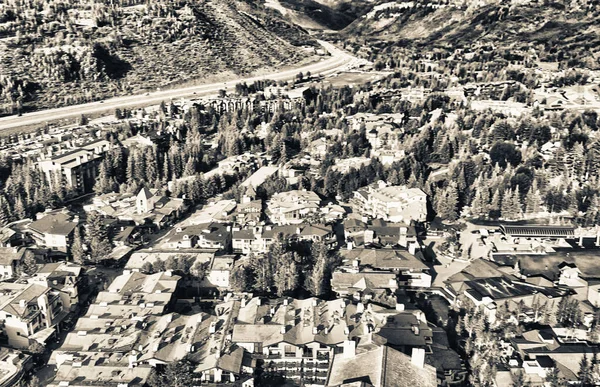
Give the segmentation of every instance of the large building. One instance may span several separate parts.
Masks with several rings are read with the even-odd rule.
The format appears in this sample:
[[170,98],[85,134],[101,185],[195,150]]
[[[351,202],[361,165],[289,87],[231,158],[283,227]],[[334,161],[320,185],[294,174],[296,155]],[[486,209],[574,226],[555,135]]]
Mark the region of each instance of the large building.
[[291,191],[274,194],[267,204],[267,213],[270,219],[273,223],[281,225],[300,224],[312,215],[319,213],[319,205],[321,201],[318,195],[312,191],[298,190]]
[[0,319],[3,323],[0,332],[0,340],[15,348],[26,348],[35,341],[44,344],[47,339],[53,335],[59,323],[68,315],[70,305],[65,305],[65,300],[59,292],[46,286],[35,283],[30,284],[2,283],[0,287]]
[[28,229],[32,238],[38,246],[47,248],[64,253],[68,252],[74,231],[79,221],[73,220],[71,216],[62,212],[45,214],[44,216],[28,225]]
[[427,195],[421,190],[417,188],[409,188],[405,186],[390,186],[380,181],[377,185],[365,187],[354,192],[354,201],[358,208],[359,212],[368,217],[379,218],[388,221],[409,223],[412,221],[424,222],[427,217]]
[[58,175],[65,180],[67,186],[82,193],[91,192],[94,186],[99,165],[103,156],[110,148],[111,144],[105,140],[101,140],[83,145],[76,149],[65,153],[51,156],[38,162],[39,167],[45,174],[48,181],[54,185]]

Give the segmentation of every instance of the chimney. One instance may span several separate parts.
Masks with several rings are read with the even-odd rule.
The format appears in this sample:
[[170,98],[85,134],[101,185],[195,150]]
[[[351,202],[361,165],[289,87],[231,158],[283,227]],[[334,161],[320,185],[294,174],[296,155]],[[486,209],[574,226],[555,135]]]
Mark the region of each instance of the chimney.
[[351,340],[345,340],[343,344],[343,357],[346,358],[351,358],[355,357],[356,353],[356,342],[355,342]]
[[353,248],[353,242],[349,241],[348,243],[347,241],[347,250],[352,250]]
[[415,243],[410,243],[408,247],[409,252],[411,255],[415,255],[416,251],[417,244]]
[[26,300],[22,299],[19,302],[20,309],[21,308],[25,308],[27,303],[26,304]]
[[283,303],[284,306],[286,306],[290,303],[289,302],[288,298],[284,298]]
[[315,307],[318,305],[318,300],[315,298],[313,298],[312,302],[312,306]]
[[423,368],[424,366],[425,354],[425,350],[422,348],[413,348],[412,351],[411,359],[411,363],[415,366],[419,368]]
[[165,275],[171,277],[172,275],[172,271],[170,270],[166,270],[165,273]]
[[418,325],[412,325],[412,328],[411,326],[413,333],[417,336],[418,336],[420,332],[420,329]]
[[286,332],[286,326],[284,325],[282,325],[280,329],[280,333],[283,334],[287,333]]
[[312,332],[313,335],[317,335],[318,333],[318,329],[317,327],[313,327]]
[[261,297],[257,298],[257,306],[261,306],[261,298],[259,298]]
[[396,306],[396,311],[404,311],[405,309],[405,305],[402,303],[397,303]]

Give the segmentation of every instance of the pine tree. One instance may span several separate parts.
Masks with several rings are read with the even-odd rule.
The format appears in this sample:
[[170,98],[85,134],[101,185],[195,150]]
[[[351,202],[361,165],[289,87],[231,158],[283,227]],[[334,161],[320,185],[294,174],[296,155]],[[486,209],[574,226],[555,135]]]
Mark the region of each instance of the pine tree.
[[587,355],[584,351],[584,354],[580,362],[580,365],[578,375],[577,375],[582,387],[586,387],[591,385],[591,379],[589,363],[587,357]]
[[97,262],[107,257],[111,253],[112,249],[111,242],[109,238],[108,232],[101,216],[97,212],[93,212],[88,215],[87,224],[86,241],[91,251],[91,259]]
[[297,288],[299,275],[298,274],[297,265],[295,259],[295,252],[287,252],[277,261],[276,268],[274,275],[274,284],[277,290],[277,295],[280,297],[289,292],[293,291]]
[[73,240],[70,250],[73,261],[79,264],[82,264],[84,260],[85,254],[80,228],[79,226],[76,226],[74,231]]
[[444,191],[440,192],[441,197],[438,201],[437,206],[437,213],[440,218],[449,220],[454,221],[458,219],[458,192],[456,183],[453,180]]
[[535,214],[541,212],[542,199],[541,194],[538,188],[537,180],[534,180],[527,194],[526,199],[526,213],[531,214]]
[[8,224],[11,220],[11,213],[9,204],[5,197],[2,195],[0,195],[0,226],[4,226]]
[[24,255],[23,262],[22,271],[30,276],[34,275],[37,271],[38,270],[37,263],[35,256],[36,255],[32,252],[33,251],[27,250]]
[[112,192],[113,188],[110,175],[109,174],[107,163],[107,158],[100,165],[98,175],[94,187],[94,191],[98,194],[102,194]]
[[326,293],[326,288],[325,284],[327,273],[328,253],[326,245],[323,243],[314,243],[311,249],[311,253],[313,264],[313,269],[309,276],[307,276],[307,287],[313,296],[319,297]]
[[249,258],[249,262],[251,269],[253,273],[254,281],[253,288],[260,292],[270,292],[273,286],[273,264],[271,260],[271,255],[267,254],[259,256],[257,256],[250,254]]

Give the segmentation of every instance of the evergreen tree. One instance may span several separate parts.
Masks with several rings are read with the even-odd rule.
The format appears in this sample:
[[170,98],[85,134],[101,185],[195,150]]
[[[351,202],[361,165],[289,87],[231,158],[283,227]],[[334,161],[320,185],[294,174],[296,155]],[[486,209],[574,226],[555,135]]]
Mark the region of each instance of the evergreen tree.
[[271,256],[272,255],[268,254],[257,256],[250,254],[249,257],[249,262],[253,275],[254,282],[253,287],[256,290],[260,292],[270,292],[274,284],[273,281],[273,263],[271,260]]
[[237,292],[242,292],[249,291],[250,289],[249,273],[246,267],[241,265],[235,265],[231,273],[230,279],[230,283],[231,289]]
[[590,366],[587,357],[587,355],[584,351],[584,354],[580,362],[579,371],[577,375],[581,386],[584,387],[591,386],[592,384],[592,376],[590,372]]
[[81,235],[80,227],[76,226],[74,231],[73,240],[70,249],[72,259],[75,263],[82,264],[84,260],[85,254],[83,243],[83,239]]
[[34,275],[37,271],[38,269],[37,262],[35,256],[35,255],[32,251],[28,250],[27,250],[24,255],[22,269],[23,272],[30,276]]
[[538,188],[537,181],[538,180],[534,180],[527,194],[526,199],[526,212],[529,214],[533,214],[541,212],[542,199],[541,194]]
[[298,285],[298,268],[295,259],[295,252],[285,252],[277,262],[276,269],[274,275],[274,284],[277,290],[277,295],[281,297],[285,294],[294,291]]
[[440,193],[441,196],[437,203],[437,213],[440,218],[449,220],[454,221],[458,219],[458,194],[457,185],[453,180],[445,190]]
[[91,252],[91,259],[97,262],[107,257],[112,252],[112,248],[107,229],[101,216],[97,212],[93,212],[88,215],[87,223],[86,242],[90,248]]
[[564,386],[564,384],[561,379],[560,376],[558,368],[554,367],[547,373],[545,380],[547,384],[548,383],[549,387],[560,387]]

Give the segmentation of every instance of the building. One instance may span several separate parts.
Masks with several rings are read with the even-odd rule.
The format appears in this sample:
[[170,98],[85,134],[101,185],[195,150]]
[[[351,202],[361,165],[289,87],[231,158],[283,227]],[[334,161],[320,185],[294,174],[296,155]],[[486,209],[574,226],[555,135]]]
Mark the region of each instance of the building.
[[93,189],[99,165],[103,156],[110,148],[111,144],[105,140],[99,140],[83,145],[76,149],[64,153],[51,156],[38,162],[38,166],[42,170],[50,184],[55,184],[58,175],[65,179],[67,186],[82,193],[91,192]]
[[351,272],[344,272],[340,270],[336,270],[332,276],[331,282],[332,290],[341,297],[353,297],[357,299],[370,299],[382,293],[394,293],[398,288],[398,282],[396,278],[396,274],[389,272],[373,271]]
[[0,341],[4,340],[11,346],[15,348],[26,348],[34,341],[44,344],[50,336],[54,334],[58,325],[68,314],[60,294],[46,286],[34,283],[30,284],[0,283],[0,318],[3,322]]
[[358,347],[354,355],[343,353],[336,354],[333,360],[331,369],[325,385],[330,387],[353,386],[363,386],[390,387],[407,386],[434,387],[438,385],[436,379],[436,370],[431,366],[424,364],[424,350],[414,350],[410,356],[385,345],[365,345],[365,349]]
[[23,248],[13,247],[0,247],[0,280],[10,279],[16,276],[23,262],[24,256],[27,249]]
[[33,365],[32,358],[31,356],[16,350],[5,348],[0,348],[0,387],[7,387],[16,385],[19,380],[22,376],[24,372],[28,371]]
[[278,193],[274,194],[267,204],[267,214],[272,222],[279,225],[297,224],[301,223],[311,216],[317,214],[319,210],[319,206],[321,201],[318,195],[311,191],[299,190],[293,190],[286,192]]
[[36,244],[41,247],[45,247],[63,253],[68,253],[74,231],[78,224],[78,220],[74,220],[71,216],[62,212],[45,214],[43,217],[29,224],[28,229],[31,236]]
[[243,299],[238,313],[237,320],[233,327],[232,341],[256,358],[265,358],[266,366],[279,370],[286,370],[286,376],[298,381],[302,378],[305,383],[325,384],[330,361],[337,351],[351,351],[355,347],[349,342],[349,338],[364,330],[363,324],[350,323],[350,316],[355,315],[356,307],[351,304],[347,305],[344,300],[323,301],[315,298],[304,300],[283,299],[271,302],[263,302],[259,297],[248,300]]
[[28,282],[43,285],[59,292],[65,311],[75,311],[79,303],[79,298],[80,284],[82,277],[82,267],[76,264],[65,262],[44,264],[34,275],[27,279]]
[[231,227],[227,226],[222,223],[213,222],[211,223],[188,226],[184,228],[180,227],[176,228],[174,233],[171,234],[165,243],[165,247],[171,249],[186,249],[199,248],[229,251],[231,247]]
[[425,222],[427,217],[427,195],[421,190],[417,188],[408,188],[405,186],[389,186],[385,183],[381,182],[374,186],[372,185],[355,191],[353,200],[359,212],[366,216],[374,218],[379,218],[388,221],[409,223],[412,221]]
[[210,268],[206,276],[206,280],[212,285],[222,289],[229,289],[230,283],[230,275],[233,268],[234,262],[234,256],[215,256],[210,264]]
[[235,253],[250,254],[248,253],[261,254],[266,253],[273,242],[277,239],[279,235],[289,240],[309,242],[322,242],[333,248],[337,245],[337,239],[331,227],[318,224],[313,225],[305,224],[300,224],[296,225],[274,226],[273,225],[257,226],[241,229],[234,227],[232,233],[232,246]]
[[158,190],[145,188],[141,189],[136,198],[136,213],[144,220],[148,219],[159,228],[163,228],[172,224],[186,212],[188,208],[188,204],[185,199],[175,198],[170,198],[159,194]]
[[420,259],[406,251],[402,250],[382,249],[354,249],[350,250],[341,250],[340,253],[346,265],[350,265],[354,268],[367,269],[391,272],[398,274],[402,286],[414,288],[428,288],[431,286],[432,278],[428,271],[430,269]]

